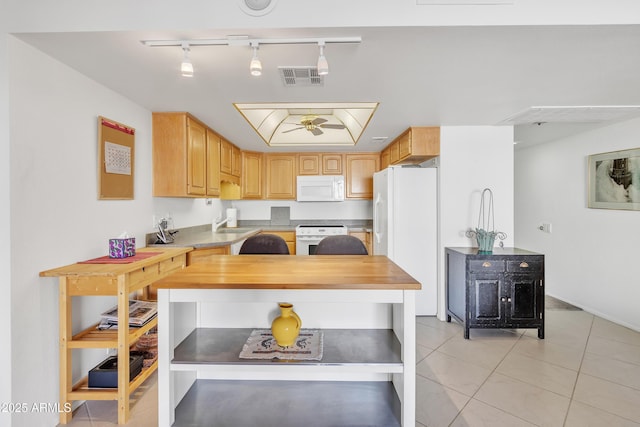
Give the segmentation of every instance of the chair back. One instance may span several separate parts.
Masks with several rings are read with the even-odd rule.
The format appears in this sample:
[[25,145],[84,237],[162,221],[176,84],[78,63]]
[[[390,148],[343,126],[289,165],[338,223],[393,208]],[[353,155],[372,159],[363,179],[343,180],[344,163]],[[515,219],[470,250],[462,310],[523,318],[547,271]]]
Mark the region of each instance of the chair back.
[[245,240],[240,249],[239,254],[276,254],[289,255],[289,249],[284,239],[278,235],[268,234],[259,234],[250,237]]
[[321,240],[316,249],[315,254],[318,255],[368,255],[368,252],[361,240],[353,236],[347,235],[338,235],[336,236],[328,236]]

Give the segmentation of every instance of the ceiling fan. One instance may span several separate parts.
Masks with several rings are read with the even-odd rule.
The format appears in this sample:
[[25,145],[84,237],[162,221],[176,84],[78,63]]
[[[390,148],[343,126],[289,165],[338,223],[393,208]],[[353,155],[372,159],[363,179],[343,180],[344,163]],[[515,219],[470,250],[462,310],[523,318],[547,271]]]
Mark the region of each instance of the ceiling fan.
[[325,119],[312,114],[302,116],[302,117],[299,123],[290,123],[288,124],[303,125],[283,132],[281,133],[286,133],[302,129],[306,129],[316,136],[323,134],[322,128],[327,129],[345,129],[345,125],[341,124],[330,124],[325,122],[329,121]]

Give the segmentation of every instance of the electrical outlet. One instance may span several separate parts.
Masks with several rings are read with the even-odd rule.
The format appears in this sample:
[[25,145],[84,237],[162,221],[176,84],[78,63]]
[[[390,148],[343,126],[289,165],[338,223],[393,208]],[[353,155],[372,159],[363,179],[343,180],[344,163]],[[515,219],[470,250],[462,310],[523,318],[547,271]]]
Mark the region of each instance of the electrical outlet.
[[212,199],[207,198],[206,200],[205,198],[205,203],[207,206],[211,206],[213,203]]
[[551,234],[552,230],[552,226],[551,223],[543,223],[538,227],[540,231],[542,231]]

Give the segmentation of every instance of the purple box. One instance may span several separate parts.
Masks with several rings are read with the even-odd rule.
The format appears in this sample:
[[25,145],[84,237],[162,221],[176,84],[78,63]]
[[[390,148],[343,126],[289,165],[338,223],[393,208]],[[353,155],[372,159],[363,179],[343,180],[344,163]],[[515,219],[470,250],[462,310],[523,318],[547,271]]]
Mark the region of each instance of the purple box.
[[134,256],[136,253],[136,246],[134,236],[129,238],[121,238],[109,239],[109,258],[124,258]]

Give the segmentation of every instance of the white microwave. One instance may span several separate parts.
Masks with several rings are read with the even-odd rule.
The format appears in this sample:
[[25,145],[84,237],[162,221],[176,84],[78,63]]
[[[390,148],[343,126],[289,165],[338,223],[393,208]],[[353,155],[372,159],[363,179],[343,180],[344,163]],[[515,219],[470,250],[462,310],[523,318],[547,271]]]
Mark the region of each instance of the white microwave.
[[344,201],[345,195],[345,183],[344,176],[334,175],[313,175],[311,176],[297,176],[297,201],[303,201],[307,202],[316,201]]

